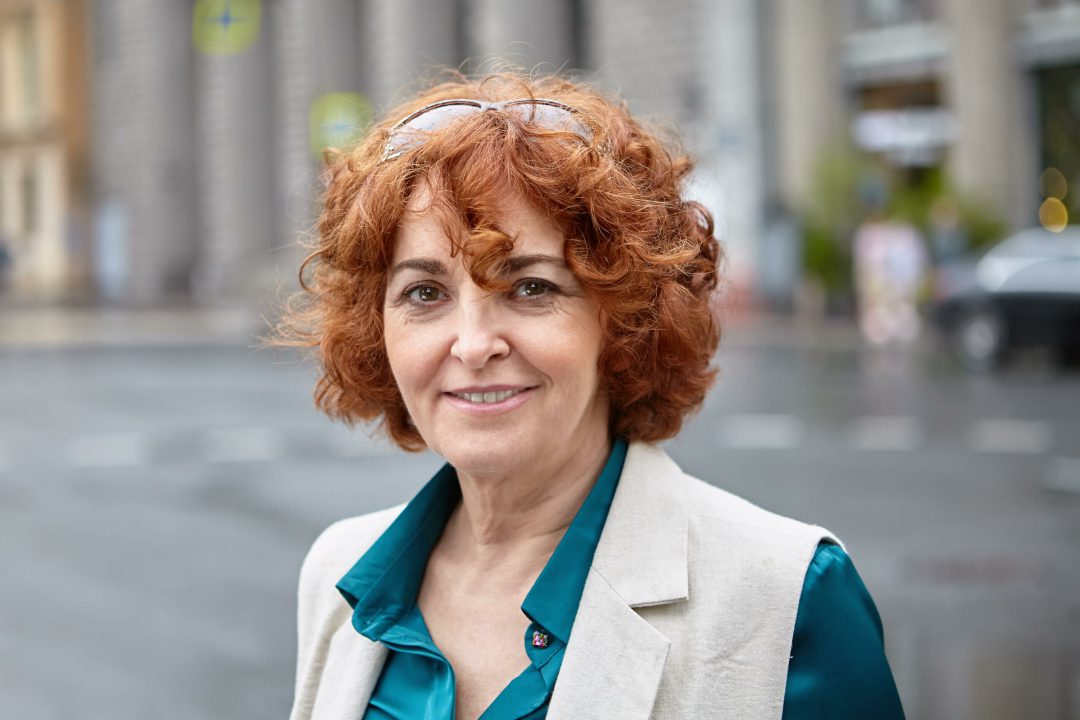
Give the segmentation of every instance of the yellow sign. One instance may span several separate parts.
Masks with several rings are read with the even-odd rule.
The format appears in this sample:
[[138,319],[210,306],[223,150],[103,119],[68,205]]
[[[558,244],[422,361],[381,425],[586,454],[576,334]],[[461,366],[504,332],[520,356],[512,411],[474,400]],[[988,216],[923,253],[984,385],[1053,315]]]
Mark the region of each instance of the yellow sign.
[[194,10],[192,32],[194,46],[200,52],[211,54],[239,54],[251,48],[259,37],[262,5],[261,0],[197,0]]
[[345,149],[360,140],[372,119],[372,108],[366,97],[357,93],[338,92],[324,94],[317,98],[312,105],[309,114],[309,136],[311,150],[316,156],[320,156],[325,148]]

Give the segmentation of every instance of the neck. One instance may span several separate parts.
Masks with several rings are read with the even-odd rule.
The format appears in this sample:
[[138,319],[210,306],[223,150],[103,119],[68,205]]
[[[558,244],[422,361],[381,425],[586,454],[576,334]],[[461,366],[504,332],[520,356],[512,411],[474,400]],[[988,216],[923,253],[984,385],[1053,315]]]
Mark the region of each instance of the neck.
[[547,467],[500,476],[487,476],[458,472],[462,501],[449,520],[444,537],[458,557],[477,567],[496,567],[505,563],[509,556],[528,564],[543,564],[551,554],[600,475],[611,450],[611,440],[605,436],[596,442],[580,444],[586,449]]

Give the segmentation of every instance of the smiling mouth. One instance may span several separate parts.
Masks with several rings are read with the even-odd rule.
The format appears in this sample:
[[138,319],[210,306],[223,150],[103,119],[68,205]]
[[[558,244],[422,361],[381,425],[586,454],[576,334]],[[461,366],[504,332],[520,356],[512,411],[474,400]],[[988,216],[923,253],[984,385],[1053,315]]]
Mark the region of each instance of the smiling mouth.
[[499,391],[479,392],[449,393],[454,396],[474,404],[492,404],[502,402],[507,399],[523,392],[531,388],[519,388],[519,389]]

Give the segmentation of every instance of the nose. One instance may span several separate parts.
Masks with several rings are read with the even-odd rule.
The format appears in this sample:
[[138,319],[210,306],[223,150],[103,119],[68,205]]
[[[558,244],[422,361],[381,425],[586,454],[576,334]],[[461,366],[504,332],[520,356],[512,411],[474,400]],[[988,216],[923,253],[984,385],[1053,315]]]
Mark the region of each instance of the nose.
[[455,314],[457,322],[455,338],[451,348],[451,354],[470,369],[477,370],[481,369],[491,360],[507,356],[510,350],[497,309],[490,297],[473,299],[460,303]]

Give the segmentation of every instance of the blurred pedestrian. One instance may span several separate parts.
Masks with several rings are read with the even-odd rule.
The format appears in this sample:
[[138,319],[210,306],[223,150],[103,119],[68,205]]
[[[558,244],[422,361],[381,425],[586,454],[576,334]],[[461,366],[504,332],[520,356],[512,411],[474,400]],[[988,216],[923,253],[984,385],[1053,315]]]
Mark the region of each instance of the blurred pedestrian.
[[929,211],[929,238],[935,267],[942,267],[963,259],[967,250],[968,240],[961,222],[960,212],[955,201],[948,197],[942,196],[932,201]]
[[939,197],[930,206],[928,232],[933,261],[933,290],[936,298],[945,298],[970,286],[973,281],[973,268],[968,255],[968,238],[962,224],[959,209],[955,201],[948,197]]
[[406,102],[329,169],[317,244],[304,267],[306,293],[282,326],[278,341],[316,347],[322,371],[315,395],[322,410],[344,421],[375,420],[405,450],[432,449],[448,462],[407,505],[342,521],[325,531],[310,550],[300,576],[298,677],[292,718],[619,718],[901,718],[902,711],[884,653],[878,612],[841,544],[827,529],[780,517],[683,473],[657,443],[677,434],[685,417],[699,407],[716,374],[710,364],[721,332],[711,306],[721,255],[708,211],[680,195],[692,163],[643,126],[620,104],[572,81],[501,75],[440,85]]
[[884,199],[879,197],[869,205],[868,217],[856,229],[853,243],[854,277],[859,328],[866,339],[876,345],[911,342],[920,334],[921,326],[918,303],[926,278],[928,259],[921,234],[915,226],[905,221],[886,219],[884,212]]

